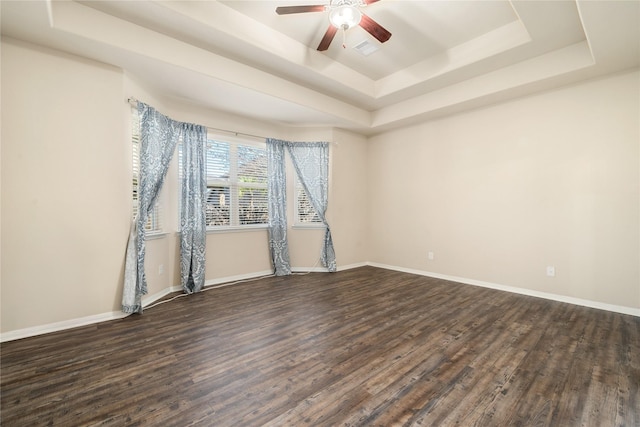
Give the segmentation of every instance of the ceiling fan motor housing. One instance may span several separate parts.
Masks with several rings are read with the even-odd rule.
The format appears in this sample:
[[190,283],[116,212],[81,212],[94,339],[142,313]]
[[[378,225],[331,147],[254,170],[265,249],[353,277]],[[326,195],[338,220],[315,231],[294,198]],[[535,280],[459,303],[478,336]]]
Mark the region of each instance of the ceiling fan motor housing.
[[355,6],[348,4],[343,4],[336,7],[332,7],[329,13],[329,20],[336,28],[345,29],[345,30],[353,27],[359,24],[362,17],[360,10]]
[[346,30],[358,25],[371,35],[381,43],[385,42],[391,37],[391,33],[371,18],[360,11],[360,8],[380,1],[378,0],[330,0],[328,5],[283,6],[276,7],[276,13],[280,15],[313,12],[329,11],[329,25],[317,49],[319,51],[323,51],[327,50],[336,33],[339,29],[343,31],[343,37]]

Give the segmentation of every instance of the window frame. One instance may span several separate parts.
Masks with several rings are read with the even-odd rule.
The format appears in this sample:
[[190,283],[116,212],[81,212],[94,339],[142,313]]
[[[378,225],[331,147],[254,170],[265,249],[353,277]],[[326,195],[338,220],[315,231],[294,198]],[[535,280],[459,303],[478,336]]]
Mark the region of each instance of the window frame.
[[[252,224],[240,224],[240,211],[239,188],[246,188],[263,189],[265,194],[265,204],[267,203],[266,196],[268,185],[266,177],[267,172],[266,155],[266,142],[263,140],[256,140],[249,137],[243,137],[235,135],[231,136],[218,133],[209,129],[207,135],[207,143],[214,142],[228,144],[229,150],[229,178],[210,179],[207,175],[207,195],[205,201],[207,204],[208,193],[208,189],[212,187],[219,187],[229,189],[224,193],[229,195],[229,225],[206,225],[206,234],[226,232],[238,232],[258,230],[266,230],[268,226],[268,217],[264,223]],[[265,179],[264,183],[255,183],[239,181],[238,170],[238,150],[240,146],[263,149],[265,157],[265,164],[264,168]],[[179,154],[179,179],[182,175],[182,156]],[[207,165],[206,154],[207,147],[205,147],[205,165]],[[180,145],[180,151],[183,145]]]

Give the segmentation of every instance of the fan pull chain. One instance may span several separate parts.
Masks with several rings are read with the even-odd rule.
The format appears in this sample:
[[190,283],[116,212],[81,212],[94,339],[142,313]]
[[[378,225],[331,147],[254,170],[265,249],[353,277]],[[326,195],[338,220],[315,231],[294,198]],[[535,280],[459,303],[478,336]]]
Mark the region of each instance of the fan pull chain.
[[343,49],[346,49],[346,25],[343,25],[342,28],[342,35],[343,40],[342,45]]

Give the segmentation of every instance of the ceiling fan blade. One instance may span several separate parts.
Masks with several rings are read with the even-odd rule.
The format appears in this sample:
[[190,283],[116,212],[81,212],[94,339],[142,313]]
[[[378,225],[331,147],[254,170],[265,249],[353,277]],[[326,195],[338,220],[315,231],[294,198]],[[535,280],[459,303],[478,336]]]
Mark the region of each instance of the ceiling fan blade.
[[364,0],[364,3],[368,5],[379,1],[380,0]]
[[319,45],[318,46],[317,50],[319,51],[323,51],[327,50],[333,39],[337,31],[337,28],[330,24]]
[[375,21],[363,13],[361,20],[359,24],[362,28],[368,32],[379,41],[382,43],[386,42],[390,38],[392,34],[387,30]]
[[304,5],[302,6],[282,6],[276,8],[276,13],[280,15],[286,14],[290,14],[312,12],[321,12],[325,11],[325,5]]

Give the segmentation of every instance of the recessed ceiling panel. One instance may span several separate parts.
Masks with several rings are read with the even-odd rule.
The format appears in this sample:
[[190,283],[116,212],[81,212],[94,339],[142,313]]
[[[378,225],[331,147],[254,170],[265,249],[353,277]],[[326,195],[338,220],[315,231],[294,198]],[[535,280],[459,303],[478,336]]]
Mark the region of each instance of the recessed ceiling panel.
[[[639,66],[640,3],[636,1],[539,0],[381,0],[363,8],[364,12],[393,34],[386,43],[381,43],[359,27],[344,33],[345,49],[339,33],[327,52],[315,50],[328,25],[327,12],[281,15],[274,13],[277,6],[323,4],[330,0],[227,1],[201,0],[18,1],[0,0],[2,37],[12,37],[120,67],[148,86],[154,94],[272,122],[351,128],[359,132],[372,133],[601,75]],[[356,46],[377,47],[366,56],[356,50]]]
[[[382,0],[362,8],[365,13],[393,34],[387,42],[381,44],[360,27],[354,27],[343,34],[339,31],[329,49],[323,54],[340,63],[374,80],[379,79],[411,66],[427,58],[435,56],[453,47],[469,41],[518,19],[509,1],[504,0],[490,1],[428,1]],[[277,15],[274,10],[279,6],[310,4],[327,4],[329,0],[280,0],[276,1],[220,1],[225,5],[313,49],[317,47],[329,24],[327,12],[316,12],[285,15]],[[364,41],[379,44],[379,51],[366,58],[352,49]]]

